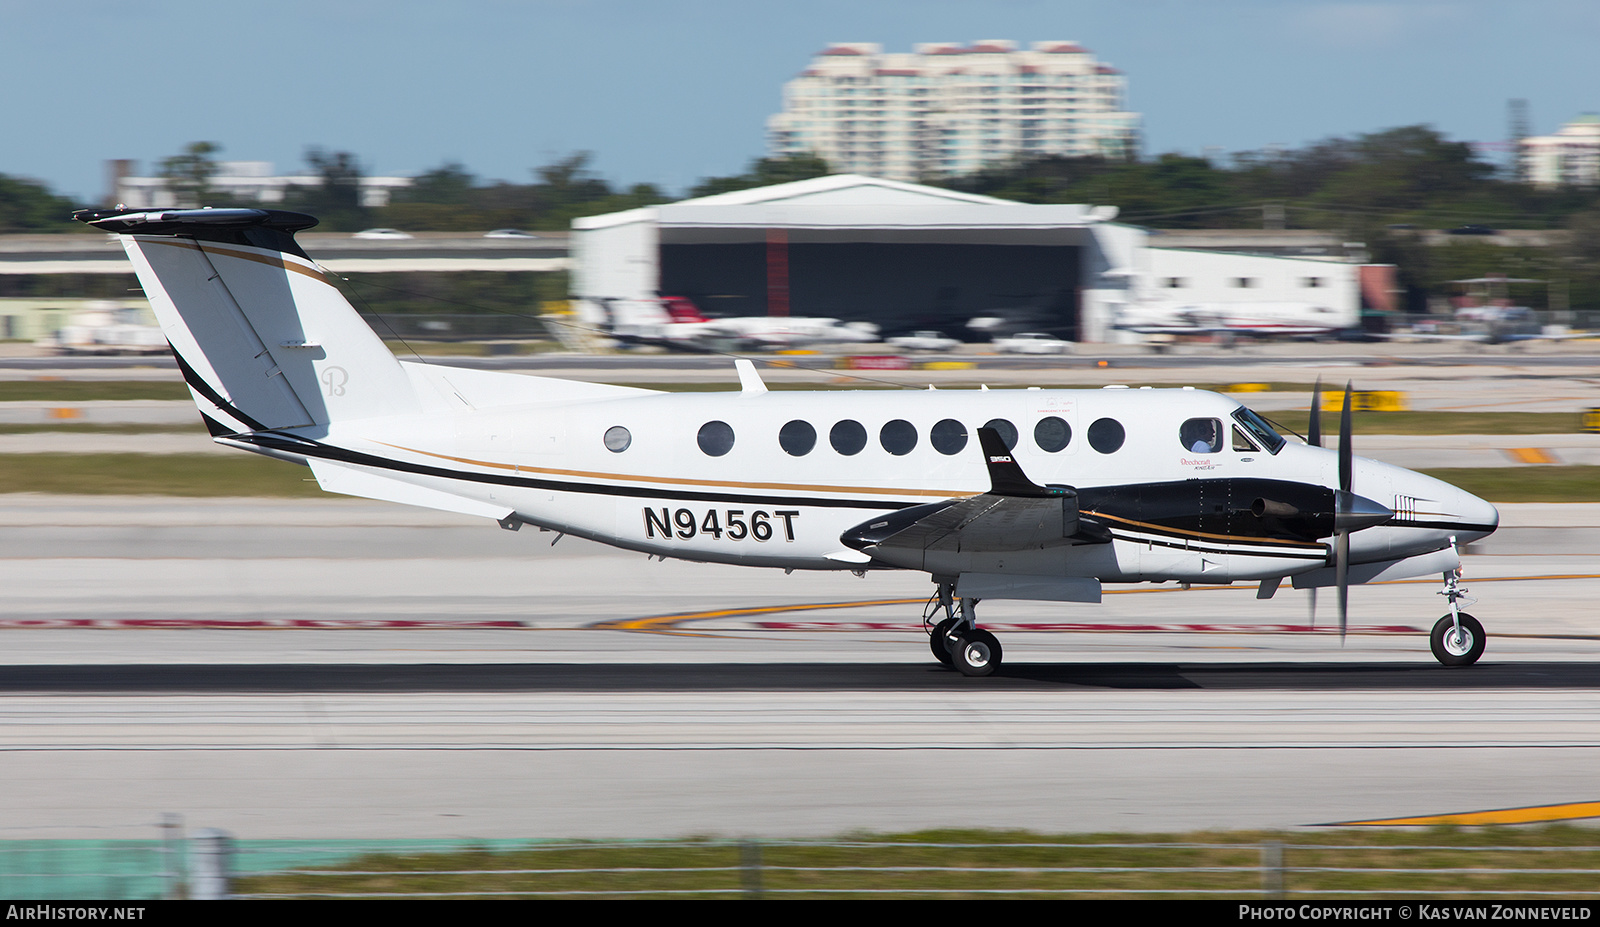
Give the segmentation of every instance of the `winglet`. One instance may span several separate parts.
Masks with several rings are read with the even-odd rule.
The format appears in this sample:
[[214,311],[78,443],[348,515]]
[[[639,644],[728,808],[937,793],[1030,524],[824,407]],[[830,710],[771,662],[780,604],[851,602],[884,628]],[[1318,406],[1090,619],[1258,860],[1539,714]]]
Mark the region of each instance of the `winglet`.
[[1047,497],[1072,494],[1071,490],[1064,487],[1043,487],[1032,482],[1024,473],[1015,461],[1009,448],[996,430],[988,427],[979,427],[977,433],[991,481],[990,494],[1004,496],[1029,497]]
[[760,394],[768,391],[758,372],[751,361],[747,359],[740,358],[735,360],[735,365],[738,375],[742,392],[748,394]]

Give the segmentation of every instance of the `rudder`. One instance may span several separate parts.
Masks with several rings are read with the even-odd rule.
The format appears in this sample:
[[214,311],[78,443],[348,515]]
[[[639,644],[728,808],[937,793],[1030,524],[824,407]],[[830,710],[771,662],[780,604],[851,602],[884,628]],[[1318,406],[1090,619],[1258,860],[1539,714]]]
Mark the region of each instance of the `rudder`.
[[409,377],[390,351],[357,314],[327,276],[294,242],[293,232],[315,225],[315,218],[295,213],[256,209],[203,209],[195,210],[87,210],[74,214],[77,219],[118,234],[212,432],[239,432],[329,424],[333,421],[385,416],[417,411],[420,405]]

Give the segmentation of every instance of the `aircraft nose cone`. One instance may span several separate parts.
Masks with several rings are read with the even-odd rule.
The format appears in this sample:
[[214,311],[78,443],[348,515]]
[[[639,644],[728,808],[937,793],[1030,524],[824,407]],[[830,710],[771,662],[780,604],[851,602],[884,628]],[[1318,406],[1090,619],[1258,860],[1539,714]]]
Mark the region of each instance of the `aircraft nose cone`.
[[1464,531],[1458,536],[1458,540],[1469,540],[1484,537],[1498,529],[1500,515],[1498,510],[1492,503],[1463,491],[1460,509],[1460,519]]
[[1395,513],[1389,508],[1371,499],[1351,493],[1340,491],[1336,495],[1336,502],[1334,523],[1336,530],[1358,530],[1382,524],[1393,518]]

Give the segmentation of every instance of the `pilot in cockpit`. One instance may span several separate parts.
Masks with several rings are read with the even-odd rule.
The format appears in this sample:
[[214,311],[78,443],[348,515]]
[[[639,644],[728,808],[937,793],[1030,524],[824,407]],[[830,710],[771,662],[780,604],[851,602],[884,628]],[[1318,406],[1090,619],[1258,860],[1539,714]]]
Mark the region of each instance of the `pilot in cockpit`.
[[1199,418],[1185,421],[1180,429],[1180,442],[1185,448],[1194,453],[1215,453],[1220,451],[1221,445],[1219,423],[1216,419],[1206,418]]

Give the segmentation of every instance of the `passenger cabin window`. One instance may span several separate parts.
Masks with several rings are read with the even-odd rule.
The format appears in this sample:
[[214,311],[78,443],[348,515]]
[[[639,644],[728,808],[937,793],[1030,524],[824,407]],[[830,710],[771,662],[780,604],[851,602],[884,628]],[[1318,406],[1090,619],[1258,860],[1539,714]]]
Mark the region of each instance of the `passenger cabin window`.
[[697,439],[700,449],[709,456],[718,457],[726,455],[732,449],[735,439],[733,429],[727,423],[720,421],[712,421],[703,425],[698,432]]
[[1110,454],[1115,452],[1123,445],[1126,436],[1124,428],[1119,421],[1109,418],[1101,418],[1089,426],[1088,433],[1088,440],[1091,447],[1096,451],[1103,454]]
[[918,438],[915,426],[904,420],[891,420],[880,429],[880,443],[883,449],[896,456],[903,456],[910,453],[916,446]]
[[845,456],[852,456],[861,452],[865,447],[867,440],[867,433],[864,427],[858,422],[851,420],[844,420],[835,424],[830,432],[830,443],[836,452]]
[[1034,431],[1034,439],[1037,446],[1046,452],[1055,453],[1067,447],[1071,439],[1071,428],[1063,419],[1053,416],[1041,419],[1036,425]]
[[1008,450],[1014,450],[1017,443],[1019,434],[1014,424],[1004,419],[994,419],[987,422],[984,427],[991,428],[997,432]]
[[964,425],[954,419],[946,419],[935,424],[930,432],[930,442],[939,453],[946,455],[954,455],[964,449],[968,442],[968,434]]
[[1182,447],[1189,452],[1206,454],[1217,453],[1222,449],[1223,433],[1220,420],[1213,418],[1195,418],[1184,421],[1179,430],[1179,441]]
[[816,444],[817,435],[814,427],[806,421],[794,420],[787,423],[780,429],[779,442],[782,449],[792,456],[804,456],[810,453]]

